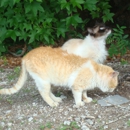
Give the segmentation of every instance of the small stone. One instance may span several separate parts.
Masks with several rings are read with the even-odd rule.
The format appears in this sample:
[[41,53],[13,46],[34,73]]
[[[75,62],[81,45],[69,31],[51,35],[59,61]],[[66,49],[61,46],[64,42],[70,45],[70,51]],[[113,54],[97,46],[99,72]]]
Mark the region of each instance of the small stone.
[[82,115],[81,118],[84,119],[87,117]]
[[70,125],[72,123],[69,121],[64,121],[64,125]]
[[81,128],[81,130],[91,130],[86,126],[84,124]]
[[30,122],[34,119],[31,117],[27,120]]
[[79,122],[80,120],[80,118],[75,118],[75,121]]
[[11,127],[12,125],[12,123],[8,123],[8,126]]
[[67,109],[70,111],[72,111],[72,109],[70,108]]
[[87,122],[91,125],[93,125],[93,121],[89,119],[87,119]]
[[99,116],[98,114],[98,118],[101,118],[100,114]]
[[65,110],[64,115],[68,115],[68,111],[66,111]]
[[61,95],[60,98],[63,99],[67,99],[67,97],[63,95]]
[[24,118],[21,116],[17,118],[20,120]]
[[106,125],[105,124],[104,129],[108,129],[108,125]]
[[8,114],[12,111],[10,110],[8,110],[4,113]]
[[4,127],[5,125],[5,123],[3,122],[1,122],[1,126]]
[[35,117],[38,115],[35,113],[32,115]]
[[59,109],[59,112],[62,112],[63,110],[64,109]]
[[105,124],[105,121],[102,121],[102,124]]
[[34,106],[36,106],[36,103],[34,102],[31,104]]

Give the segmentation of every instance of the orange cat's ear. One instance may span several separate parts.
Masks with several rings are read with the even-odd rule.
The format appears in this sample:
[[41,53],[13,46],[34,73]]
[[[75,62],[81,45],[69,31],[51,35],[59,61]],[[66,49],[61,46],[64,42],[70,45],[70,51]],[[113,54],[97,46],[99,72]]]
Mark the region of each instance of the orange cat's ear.
[[119,74],[119,72],[117,71],[113,71],[115,72],[111,72],[110,75],[113,79],[114,78],[118,76]]

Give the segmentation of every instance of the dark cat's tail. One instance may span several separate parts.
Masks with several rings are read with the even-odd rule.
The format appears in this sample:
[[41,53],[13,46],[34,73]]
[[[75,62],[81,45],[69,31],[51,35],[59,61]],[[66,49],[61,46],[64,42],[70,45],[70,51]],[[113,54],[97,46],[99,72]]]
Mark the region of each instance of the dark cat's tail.
[[24,62],[22,62],[22,66],[20,75],[18,80],[15,86],[11,88],[6,89],[2,89],[0,90],[0,94],[4,94],[8,95],[13,94],[19,91],[23,86],[27,78],[27,72],[25,67]]

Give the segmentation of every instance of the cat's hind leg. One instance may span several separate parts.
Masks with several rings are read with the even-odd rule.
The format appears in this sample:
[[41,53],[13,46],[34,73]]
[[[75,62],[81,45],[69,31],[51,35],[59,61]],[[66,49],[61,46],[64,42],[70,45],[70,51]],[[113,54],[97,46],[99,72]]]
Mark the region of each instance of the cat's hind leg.
[[58,106],[59,103],[54,101],[53,100],[50,95],[51,90],[51,86],[49,82],[47,80],[43,80],[43,78],[42,78],[38,75],[34,73],[31,72],[30,74],[33,78],[35,80],[36,86],[37,86],[40,93],[45,102],[47,103],[52,107]]
[[84,102],[87,103],[91,102],[92,100],[93,99],[87,96],[87,91],[83,91],[82,97]]
[[[53,101],[53,99],[50,97],[50,89],[51,89],[51,85],[46,83],[46,84],[42,84],[42,86],[38,86],[38,89],[42,97],[45,100],[45,102],[47,102],[52,107],[58,106],[59,103],[58,102]],[[43,86],[43,87],[42,87]]]

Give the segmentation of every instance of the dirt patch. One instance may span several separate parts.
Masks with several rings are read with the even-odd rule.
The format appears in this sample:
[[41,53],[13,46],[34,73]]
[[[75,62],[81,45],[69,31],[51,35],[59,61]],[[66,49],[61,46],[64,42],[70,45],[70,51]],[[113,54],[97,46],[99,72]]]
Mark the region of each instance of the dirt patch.
[[[6,96],[0,96],[0,130],[79,130],[130,130],[130,102],[122,105],[117,106],[101,107],[97,102],[97,100],[109,95],[113,95],[118,94],[125,97],[130,100],[130,65],[122,65],[119,63],[107,63],[107,64],[120,72],[119,81],[120,82],[117,88],[114,92],[110,93],[103,93],[99,90],[95,90],[88,92],[88,95],[93,98],[93,102],[90,103],[78,109],[73,107],[74,101],[72,94],[70,90],[66,90],[58,87],[53,91],[57,96],[62,95],[63,101],[58,107],[54,108],[49,107],[43,100],[38,91],[33,80],[29,78],[24,87],[17,93],[12,95]],[[16,83],[19,71],[14,69],[4,69],[0,68],[0,88],[12,87],[12,85]]]

